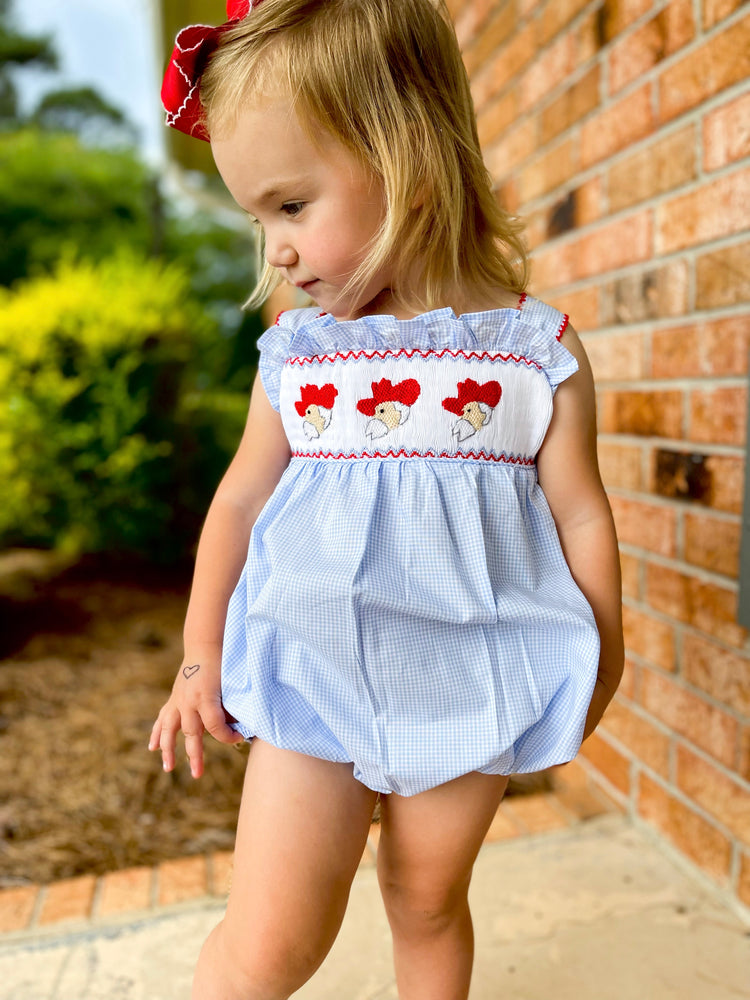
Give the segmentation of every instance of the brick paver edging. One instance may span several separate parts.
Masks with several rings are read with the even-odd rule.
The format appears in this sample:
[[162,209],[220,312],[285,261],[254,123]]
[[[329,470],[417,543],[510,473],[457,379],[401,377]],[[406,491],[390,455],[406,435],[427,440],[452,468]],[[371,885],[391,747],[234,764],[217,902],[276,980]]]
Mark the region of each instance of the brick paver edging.
[[[0,934],[36,931],[71,921],[88,921],[98,923],[127,914],[143,913],[203,898],[223,898],[228,892],[232,863],[232,851],[223,851],[165,861],[152,867],[146,866],[111,872],[100,876],[84,875],[45,885],[16,886],[0,890]],[[618,808],[601,790],[590,784],[586,769],[576,761],[555,770],[554,791],[508,797],[500,806],[485,840],[490,842],[566,828]],[[375,866],[380,827],[373,823],[360,866]]]

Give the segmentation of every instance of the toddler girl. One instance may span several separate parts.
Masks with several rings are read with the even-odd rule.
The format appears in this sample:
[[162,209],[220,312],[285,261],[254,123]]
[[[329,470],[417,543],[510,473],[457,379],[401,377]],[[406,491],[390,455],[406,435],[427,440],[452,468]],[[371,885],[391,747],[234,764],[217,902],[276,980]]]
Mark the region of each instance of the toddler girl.
[[223,742],[252,740],[237,834],[234,878],[225,918],[203,947],[192,994],[199,1000],[275,1000],[288,997],[313,974],[337,935],[378,795],[383,819],[377,870],[392,935],[400,1000],[466,1000],[474,943],[467,894],[473,863],[512,772],[534,771],[569,760],[598,723],[623,669],[618,558],[612,518],[597,470],[594,393],[589,365],[567,317],[526,294],[526,262],[517,226],[496,202],[480,153],[468,82],[443,0],[262,0],[234,0],[226,26],[183,30],[162,89],[170,125],[209,141],[226,187],[262,233],[266,266],[251,302],[259,302],[284,278],[316,304],[286,312],[260,340],[260,364],[243,439],[210,508],[201,538],[185,629],[185,658],[149,743],[171,771],[180,728],[194,777],[201,775],[203,730]]

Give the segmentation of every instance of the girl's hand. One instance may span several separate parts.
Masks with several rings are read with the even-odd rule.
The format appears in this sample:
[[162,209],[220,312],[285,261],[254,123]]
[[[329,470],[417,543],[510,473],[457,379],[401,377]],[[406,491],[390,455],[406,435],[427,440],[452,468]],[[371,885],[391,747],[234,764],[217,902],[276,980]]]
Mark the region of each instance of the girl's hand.
[[199,779],[203,772],[203,731],[208,731],[218,742],[235,744],[243,741],[243,737],[228,726],[228,721],[234,721],[225,710],[221,702],[220,689],[220,656],[215,652],[205,656],[185,660],[179,670],[169,699],[162,708],[154,725],[149,742],[149,751],[161,750],[164,770],[168,772],[173,770],[175,765],[175,747],[178,730],[182,730],[185,738],[185,746],[192,776]]

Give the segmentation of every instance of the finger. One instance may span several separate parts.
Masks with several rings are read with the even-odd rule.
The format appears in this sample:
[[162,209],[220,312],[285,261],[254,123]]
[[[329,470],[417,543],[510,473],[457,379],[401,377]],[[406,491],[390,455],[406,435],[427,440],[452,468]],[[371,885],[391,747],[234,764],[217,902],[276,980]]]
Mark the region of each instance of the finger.
[[199,778],[203,773],[203,725],[199,716],[195,714],[183,723],[183,730],[185,738],[185,747],[190,766],[191,774],[194,778]]
[[159,749],[159,745],[161,732],[161,722],[158,717],[152,728],[148,744],[148,751],[154,751]]
[[222,743],[232,744],[242,742],[245,738],[227,724],[225,712],[221,705],[211,705],[202,709],[201,714],[203,725],[213,738]]
[[175,766],[175,756],[176,734],[179,729],[179,716],[177,716],[175,721],[167,720],[162,723],[159,744],[162,754],[163,769],[168,772],[173,770]]

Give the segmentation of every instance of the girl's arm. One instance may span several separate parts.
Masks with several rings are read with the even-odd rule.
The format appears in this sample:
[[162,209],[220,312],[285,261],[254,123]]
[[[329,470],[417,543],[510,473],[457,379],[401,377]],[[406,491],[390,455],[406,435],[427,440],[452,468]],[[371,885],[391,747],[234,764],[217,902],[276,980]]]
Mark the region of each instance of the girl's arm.
[[256,378],[245,428],[238,450],[219,486],[209,509],[198,546],[194,576],[184,629],[184,656],[169,699],[161,710],[152,731],[148,749],[161,749],[164,769],[170,772],[175,766],[175,744],[178,731],[182,730],[193,777],[199,777],[203,770],[203,732],[207,729],[219,742],[238,743],[243,738],[229,727],[221,701],[220,675],[223,634],[228,603],[246,559],[251,529],[261,509],[273,491],[290,459],[290,452],[279,415],[271,406],[260,381]]
[[586,354],[575,332],[569,326],[561,342],[578,360],[579,370],[559,386],[556,393],[552,421],[537,459],[539,481],[548,501],[557,529],[564,555],[575,581],[592,608],[600,636],[601,648],[597,679],[584,730],[584,738],[591,734],[599,722],[621,679],[624,657],[622,626],[620,562],[615,528],[609,504],[599,475],[596,446],[596,410],[593,378]]

